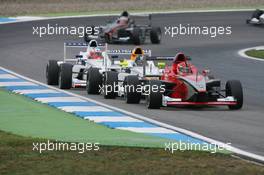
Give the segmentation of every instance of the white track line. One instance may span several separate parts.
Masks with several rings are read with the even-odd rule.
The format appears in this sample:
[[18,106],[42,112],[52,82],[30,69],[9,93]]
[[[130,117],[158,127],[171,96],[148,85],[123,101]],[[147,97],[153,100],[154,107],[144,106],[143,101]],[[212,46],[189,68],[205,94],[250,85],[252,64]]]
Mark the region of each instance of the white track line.
[[14,90],[13,92],[21,94],[35,94],[50,93],[62,93],[60,92],[55,90],[47,89],[32,89],[28,90]]
[[0,74],[0,79],[16,79],[18,78],[14,76],[9,74]]
[[264,46],[255,46],[257,47],[246,48],[238,51],[238,54],[242,57],[254,60],[260,61],[264,61],[264,59],[257,58],[249,56],[245,54],[246,51],[255,49],[258,50],[260,48],[264,48]]
[[0,87],[3,86],[1,87],[12,86],[37,86],[37,84],[29,82],[0,82]]
[[106,117],[99,116],[101,117],[88,116],[90,117],[85,117],[84,119],[90,120],[96,122],[96,123],[101,122],[142,122],[144,121],[140,120],[130,117],[112,117],[108,116],[110,117],[104,116]]
[[67,112],[77,112],[75,111],[82,112],[94,112],[101,111],[99,112],[106,111],[113,111],[109,109],[101,106],[64,106],[62,107],[57,107],[60,109]]
[[54,102],[86,102],[86,100],[81,99],[77,97],[46,97],[44,98],[35,98],[35,100],[45,103]]
[[172,130],[167,129],[162,127],[151,127],[147,128],[139,127],[118,127],[114,129],[116,129],[124,130],[140,133],[152,133],[167,134],[173,134],[178,133]]

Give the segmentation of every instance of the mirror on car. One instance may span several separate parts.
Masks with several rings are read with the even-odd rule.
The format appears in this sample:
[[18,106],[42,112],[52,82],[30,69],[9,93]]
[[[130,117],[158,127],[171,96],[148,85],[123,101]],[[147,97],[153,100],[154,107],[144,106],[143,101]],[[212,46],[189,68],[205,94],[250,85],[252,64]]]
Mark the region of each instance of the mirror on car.
[[166,63],[164,62],[158,62],[158,68],[160,69],[164,69],[166,65]]
[[189,56],[186,56],[187,60],[190,61],[193,59]]
[[152,19],[152,15],[150,13],[148,17],[149,17],[149,21],[150,20]]
[[204,76],[205,76],[209,75],[210,71],[210,69],[204,69],[202,72]]
[[76,58],[83,58],[83,55],[76,55]]
[[118,55],[112,55],[111,58],[113,59],[117,59],[118,57]]

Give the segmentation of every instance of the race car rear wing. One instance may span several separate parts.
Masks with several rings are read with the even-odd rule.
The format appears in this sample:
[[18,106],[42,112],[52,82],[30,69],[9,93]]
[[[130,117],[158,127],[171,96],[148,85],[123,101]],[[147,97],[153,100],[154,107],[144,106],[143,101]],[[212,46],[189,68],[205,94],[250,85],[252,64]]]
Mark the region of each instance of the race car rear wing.
[[[113,49],[111,50],[107,50],[107,54],[113,57],[115,56],[122,55],[131,55],[133,53],[133,49]],[[151,55],[151,50],[149,49],[141,49],[144,51],[144,55],[145,55],[150,57]]]
[[[131,56],[133,53],[137,55],[143,55],[145,57],[150,57],[151,55],[151,50],[149,49],[143,49],[139,47],[137,47],[133,49],[117,49],[107,50],[107,53],[110,58],[114,60],[114,59],[118,59],[120,55],[121,56]],[[107,64],[107,59],[105,59],[104,62],[105,67],[106,67],[108,63]],[[140,53],[138,53],[134,50],[136,50],[139,49],[140,51]]]
[[[171,61],[175,59],[175,56],[148,56],[150,57],[146,57],[144,58],[143,67],[143,76],[148,77],[159,77],[162,75],[146,75],[146,71],[147,61]],[[187,60],[191,60],[192,59],[188,56],[186,56]],[[163,63],[163,67],[165,67],[165,63]],[[163,69],[165,68],[161,68],[159,69]]]
[[162,76],[160,74],[156,75],[146,75],[146,70],[147,62],[150,61],[154,61],[152,62],[157,61],[171,61],[176,57],[174,56],[146,56],[148,57],[144,57],[143,62],[143,76],[146,77],[158,77]]
[[[89,45],[89,43],[72,42],[71,42],[65,42],[64,45],[64,62],[71,62],[76,61],[76,58],[68,59],[67,56],[67,48],[87,48]],[[101,43],[97,41],[98,47],[103,49],[106,50],[107,50],[107,43],[105,43],[101,42]]]
[[169,61],[174,59],[176,57],[174,56],[149,56],[151,57],[146,57],[146,60],[149,61]]
[[[169,61],[174,59],[176,57],[174,56],[149,56],[151,57],[147,57],[146,60],[149,61]],[[187,61],[188,60],[191,60],[191,57],[190,56],[186,56]]]

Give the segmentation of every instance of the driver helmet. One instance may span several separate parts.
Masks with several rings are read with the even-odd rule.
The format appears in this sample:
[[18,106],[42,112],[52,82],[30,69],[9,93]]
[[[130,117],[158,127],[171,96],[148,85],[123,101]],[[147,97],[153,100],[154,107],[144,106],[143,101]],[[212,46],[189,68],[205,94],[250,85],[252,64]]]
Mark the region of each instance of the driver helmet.
[[123,24],[127,24],[129,20],[129,15],[127,11],[123,11],[125,12],[122,12],[118,20],[118,23]]
[[129,13],[127,11],[123,11],[120,16],[121,17],[127,17],[128,18],[129,17]]
[[188,66],[180,64],[178,68],[179,70],[179,72],[184,73],[191,73],[191,68]]
[[178,63],[185,62],[187,60],[185,55],[183,54],[185,53],[180,52],[178,53],[177,53],[173,61],[173,63],[177,64]]
[[103,56],[101,50],[99,48],[95,48],[94,50],[90,52],[90,58],[93,59],[99,59],[103,58]]
[[137,61],[137,59],[141,60],[143,55],[144,55],[144,51],[139,47],[135,47],[137,48],[134,48],[130,57],[131,60],[133,61]]

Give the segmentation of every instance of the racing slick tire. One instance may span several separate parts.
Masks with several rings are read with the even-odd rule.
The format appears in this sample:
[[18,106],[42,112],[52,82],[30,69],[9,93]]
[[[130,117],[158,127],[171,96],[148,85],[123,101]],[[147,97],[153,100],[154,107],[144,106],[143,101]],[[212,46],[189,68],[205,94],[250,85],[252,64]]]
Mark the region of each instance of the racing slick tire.
[[70,89],[72,86],[72,65],[68,63],[63,63],[60,65],[59,78],[59,88],[62,89]]
[[251,19],[247,19],[246,22],[246,24],[250,24]]
[[109,44],[113,43],[112,42],[111,36],[107,33],[104,35],[105,42]]
[[102,84],[102,76],[100,72],[99,73],[99,68],[89,68],[87,75],[86,89],[88,94],[100,94],[100,87]]
[[253,18],[259,19],[259,17],[264,13],[262,12],[264,11],[257,9],[253,12],[252,17]]
[[49,60],[49,61],[46,67],[46,80],[48,85],[58,85],[59,73],[59,67],[57,63],[57,60]]
[[104,80],[104,98],[107,99],[114,99],[117,95],[117,91],[116,87],[118,84],[118,73],[113,71],[109,71],[105,73]]
[[[94,38],[89,37],[89,35],[86,31],[84,34],[84,41],[88,43]],[[95,26],[91,26],[92,30],[92,33],[91,31],[90,35],[94,35],[95,33]]]
[[[162,95],[161,88],[160,88],[162,84],[161,81],[157,80],[150,80],[149,83],[149,87],[148,92],[149,90],[149,95],[146,96],[146,105],[148,109],[159,109],[162,105]],[[155,89],[156,91],[153,90]],[[154,87],[155,86],[157,87]]]
[[144,43],[144,40],[141,35],[142,35],[142,31],[138,28],[135,28],[132,32],[131,36],[132,34],[132,41],[134,45],[139,45]]
[[91,39],[87,33],[85,31],[84,37],[84,41],[88,43],[89,43]]
[[141,92],[137,92],[137,87],[141,85],[139,80],[138,76],[134,75],[130,75],[126,77],[124,82],[125,86],[125,95],[124,93],[126,103],[131,104],[138,104],[140,102],[141,96]]
[[150,32],[150,39],[152,44],[159,44],[161,41],[161,29],[158,27],[153,27]]
[[241,82],[237,80],[229,80],[228,82],[227,80],[226,87],[226,96],[232,96],[237,100],[237,104],[235,105],[228,105],[229,109],[233,110],[237,110],[242,108],[243,104],[243,92]]

